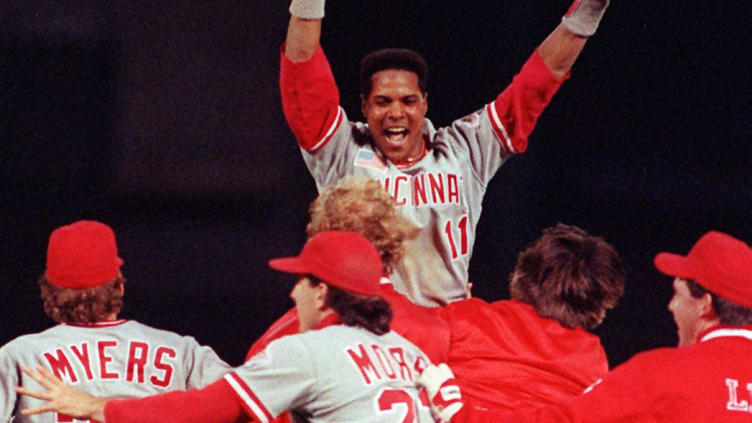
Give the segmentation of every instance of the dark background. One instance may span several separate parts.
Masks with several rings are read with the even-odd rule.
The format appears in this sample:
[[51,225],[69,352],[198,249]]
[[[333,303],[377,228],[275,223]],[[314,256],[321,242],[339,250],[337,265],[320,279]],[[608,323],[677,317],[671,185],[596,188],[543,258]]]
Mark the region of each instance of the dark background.
[[[102,220],[115,228],[128,282],[124,316],[195,337],[235,365],[240,364],[250,343],[293,303],[287,296],[293,281],[266,268],[268,258],[297,253],[304,239],[308,203],[317,195],[282,115],[277,82],[279,50],[288,22],[287,1],[175,2],[53,1],[27,0],[0,5],[0,196],[2,215],[0,254],[0,343],[51,325],[42,312],[36,280],[44,270],[46,242],[52,229],[82,218]],[[476,296],[489,300],[507,298],[506,281],[518,251],[556,222],[572,223],[607,239],[621,252],[628,275],[627,294],[598,330],[613,364],[621,363],[639,350],[676,344],[675,328],[666,307],[671,294],[670,281],[651,266],[657,251],[686,252],[703,233],[714,228],[752,242],[752,186],[752,4],[749,0],[701,1],[614,1],[574,68],[573,73],[539,121],[527,152],[504,165],[488,189],[470,270]],[[419,50],[429,62],[429,119],[442,126],[481,107],[503,89],[533,50],[558,23],[570,0],[482,1],[329,0],[322,41],[340,86],[343,105],[352,119],[359,119],[358,66],[363,54],[378,47],[399,46]]]

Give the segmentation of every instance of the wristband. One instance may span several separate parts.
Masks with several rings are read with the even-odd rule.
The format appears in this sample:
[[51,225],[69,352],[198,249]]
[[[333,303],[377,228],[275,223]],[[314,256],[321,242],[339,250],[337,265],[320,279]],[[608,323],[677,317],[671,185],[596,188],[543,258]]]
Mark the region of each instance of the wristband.
[[324,17],[324,10],[325,0],[292,0],[289,10],[291,14],[297,17],[305,19],[320,19]]
[[594,34],[605,11],[609,4],[609,0],[575,0],[567,14],[562,19],[563,25],[573,33],[583,37],[588,37]]

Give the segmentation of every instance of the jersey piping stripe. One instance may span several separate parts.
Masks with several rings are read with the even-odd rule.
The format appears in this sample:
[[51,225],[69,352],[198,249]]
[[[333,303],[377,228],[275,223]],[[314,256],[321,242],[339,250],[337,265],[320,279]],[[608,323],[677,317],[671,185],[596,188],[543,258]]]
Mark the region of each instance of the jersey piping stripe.
[[113,321],[104,321],[96,322],[85,324],[65,323],[61,323],[61,325],[68,326],[88,328],[109,327],[120,325],[124,323],[128,322],[128,319],[121,319]]
[[502,144],[508,152],[515,154],[517,153],[513,146],[510,138],[501,120],[498,115],[495,105],[495,101],[486,106],[487,108],[487,112],[490,116],[492,125],[495,131],[499,137]]
[[324,137],[313,146],[310,151],[315,152],[326,144],[333,135],[335,131],[341,122],[343,117],[343,110],[341,106],[337,106],[337,114],[333,123],[324,136]]
[[248,386],[234,372],[224,375],[224,379],[227,380],[236,393],[256,418],[262,423],[268,423],[273,417],[269,411],[264,406]]
[[752,331],[743,329],[721,329],[710,332],[701,339],[701,343],[711,339],[722,337],[741,337],[752,341]]

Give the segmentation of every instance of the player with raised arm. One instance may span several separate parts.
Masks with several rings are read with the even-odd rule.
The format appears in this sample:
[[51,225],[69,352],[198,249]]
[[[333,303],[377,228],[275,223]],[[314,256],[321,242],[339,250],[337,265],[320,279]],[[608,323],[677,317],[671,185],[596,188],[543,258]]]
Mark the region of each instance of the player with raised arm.
[[59,324],[42,332],[20,336],[0,348],[0,421],[31,422],[73,422],[71,417],[63,414],[40,416],[21,415],[18,410],[40,406],[42,402],[31,397],[17,397],[15,389],[16,385],[36,386],[23,372],[20,368],[42,366],[58,377],[93,395],[109,397],[138,397],[170,391],[201,387],[224,375],[231,369],[211,348],[199,345],[194,338],[151,327],[119,317],[123,303],[125,279],[120,271],[123,261],[118,255],[114,232],[109,226],[96,221],[82,220],[55,229],[49,237],[46,269],[39,281],[45,314]]
[[324,0],[293,0],[290,7],[291,17],[281,56],[280,85],[285,116],[303,152],[304,159],[319,191],[346,175],[363,174],[378,180],[394,198],[404,214],[422,229],[411,245],[411,251],[390,276],[396,289],[420,305],[441,305],[467,297],[468,268],[484,194],[488,183],[508,157],[526,150],[528,138],[538,118],[569,74],[572,66],[590,36],[594,34],[609,0],[576,0],[561,22],[533,53],[508,87],[486,106],[444,128],[435,128],[427,118],[426,63],[416,52],[403,49],[386,49],[367,54],[361,65],[362,109],[366,123],[350,121],[339,103],[339,93],[327,60],[320,45],[321,24],[324,13]]
[[266,423],[284,411],[291,410],[296,421],[379,422],[433,422],[429,409],[420,399],[415,379],[430,362],[416,346],[390,330],[391,310],[387,302],[378,296],[382,265],[378,252],[366,238],[356,232],[324,231],[309,239],[298,256],[271,260],[268,265],[280,271],[297,275],[297,281],[291,293],[297,309],[301,333],[284,337],[274,341],[261,353],[203,389],[176,392],[139,399],[110,400],[85,394],[62,382],[44,369],[37,371],[26,369],[26,373],[41,383],[45,392],[18,387],[18,393],[48,400],[47,404],[22,412],[27,415],[56,411],[79,417],[97,419],[108,423],[127,422],[234,422],[245,419]]

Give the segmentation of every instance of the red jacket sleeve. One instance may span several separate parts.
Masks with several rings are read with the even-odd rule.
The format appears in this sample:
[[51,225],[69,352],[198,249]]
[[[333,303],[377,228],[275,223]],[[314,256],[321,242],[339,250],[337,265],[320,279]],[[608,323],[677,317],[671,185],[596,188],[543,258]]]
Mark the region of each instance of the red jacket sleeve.
[[283,111],[287,121],[300,146],[310,152],[314,152],[326,143],[342,120],[344,115],[342,110],[339,106],[339,93],[329,64],[320,46],[310,60],[303,62],[292,62],[284,54],[284,45],[281,53],[280,76],[280,83]]
[[105,418],[108,423],[130,422],[135,421],[143,423],[171,423],[194,422],[198,421],[207,423],[247,422],[250,418],[245,412],[237,396],[228,383],[223,378],[203,388],[186,391],[175,391],[163,394],[139,398],[111,400],[106,403],[105,410]]
[[503,145],[506,150],[518,153],[524,152],[527,147],[527,140],[535,125],[538,118],[563,83],[568,78],[569,74],[557,82],[536,49],[510,84],[496,99],[492,104],[490,110],[492,124],[500,140],[511,143],[511,145]]

